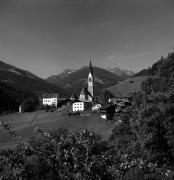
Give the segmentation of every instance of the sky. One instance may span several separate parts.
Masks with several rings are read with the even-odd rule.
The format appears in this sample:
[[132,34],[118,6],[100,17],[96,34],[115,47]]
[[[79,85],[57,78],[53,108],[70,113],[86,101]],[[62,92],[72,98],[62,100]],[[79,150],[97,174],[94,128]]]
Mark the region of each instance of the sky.
[[167,56],[168,52],[172,52],[174,45],[174,0],[0,0],[0,60],[31,72],[43,78],[47,78],[48,76],[58,74],[67,68],[76,69],[89,64],[90,58],[93,65],[103,68],[119,67],[123,69],[128,69],[137,72],[142,69],[150,66],[162,56]]

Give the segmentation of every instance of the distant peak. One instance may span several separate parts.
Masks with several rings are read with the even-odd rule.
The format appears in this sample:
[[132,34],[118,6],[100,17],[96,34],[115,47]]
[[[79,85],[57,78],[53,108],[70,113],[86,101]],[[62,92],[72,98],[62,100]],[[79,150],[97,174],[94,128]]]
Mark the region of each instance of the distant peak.
[[126,76],[131,76],[135,74],[133,71],[125,69],[120,69],[119,67],[115,67],[113,68],[108,68],[108,72],[109,71],[119,76],[128,75]]

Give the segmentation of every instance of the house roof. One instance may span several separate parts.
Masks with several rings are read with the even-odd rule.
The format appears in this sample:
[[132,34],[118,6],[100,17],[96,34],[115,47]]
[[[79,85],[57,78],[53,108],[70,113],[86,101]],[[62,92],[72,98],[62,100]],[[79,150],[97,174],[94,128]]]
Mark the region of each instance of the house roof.
[[104,105],[106,106],[102,106],[101,109],[106,109],[115,108],[115,106],[113,105]]
[[75,100],[74,102],[73,100],[73,105],[75,103],[79,103],[80,102],[84,103],[84,102],[79,100]]
[[73,102],[73,104],[76,103],[81,103],[79,102],[86,104],[91,104],[91,102],[87,101],[83,101],[77,100]]

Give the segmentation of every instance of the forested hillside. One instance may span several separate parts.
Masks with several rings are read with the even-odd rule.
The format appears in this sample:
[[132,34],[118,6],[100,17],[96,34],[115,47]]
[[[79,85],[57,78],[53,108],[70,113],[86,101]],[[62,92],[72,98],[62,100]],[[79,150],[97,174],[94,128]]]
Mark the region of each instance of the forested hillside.
[[18,111],[19,105],[23,104],[28,101],[28,102],[31,101],[36,105],[38,104],[38,97],[34,94],[28,91],[21,91],[15,88],[14,87],[4,83],[0,82],[0,95],[1,99],[0,104],[0,112],[9,112]]
[[16,101],[9,96],[0,88],[0,97],[1,101],[0,106],[0,114],[1,112],[12,111],[16,111],[18,107],[18,105]]
[[142,88],[145,92],[149,94],[153,92],[162,92],[173,93],[174,87],[174,53],[169,53],[167,57],[161,57],[161,59],[152,65],[152,67],[148,69],[148,75],[150,75],[153,77],[151,78],[147,78],[149,79],[142,84]]

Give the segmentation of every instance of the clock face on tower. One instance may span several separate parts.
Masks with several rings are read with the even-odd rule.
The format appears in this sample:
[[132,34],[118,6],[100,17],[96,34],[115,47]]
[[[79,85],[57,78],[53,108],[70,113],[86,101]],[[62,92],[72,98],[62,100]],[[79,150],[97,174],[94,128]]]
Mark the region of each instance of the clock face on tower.
[[90,76],[89,81],[90,82],[92,82],[92,78]]

